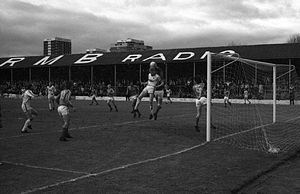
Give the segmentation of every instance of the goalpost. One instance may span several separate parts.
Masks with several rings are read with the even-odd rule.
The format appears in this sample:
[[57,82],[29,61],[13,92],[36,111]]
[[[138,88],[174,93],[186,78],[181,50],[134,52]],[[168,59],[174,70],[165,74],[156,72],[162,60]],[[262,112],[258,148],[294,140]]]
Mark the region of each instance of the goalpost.
[[[241,58],[238,53],[231,50],[227,50],[220,53],[215,53],[208,51],[200,58],[207,60],[207,78],[206,82],[207,96],[206,123],[206,141],[209,142],[223,137],[237,135],[256,130],[255,135],[260,137],[252,141],[258,141],[264,149],[272,153],[277,153],[281,150],[270,142],[267,132],[266,127],[277,123],[277,94],[278,87],[284,87],[285,97],[288,91],[290,95],[291,80],[292,74],[295,78],[295,67],[290,64],[286,65],[264,62]],[[223,106],[222,94],[223,90],[228,90],[232,94],[234,89],[235,96],[231,95],[230,100],[234,101],[232,107],[224,110],[219,107]],[[228,131],[222,130],[223,136],[217,136],[214,133],[218,132],[218,125],[216,130],[212,132],[211,123],[216,121],[212,120],[212,116],[219,122],[219,128],[226,128]],[[249,92],[253,99],[248,100],[248,102],[253,101],[251,106],[242,106],[243,100],[247,102],[243,96],[243,90],[247,90],[247,94]],[[220,116],[212,115],[212,109],[215,108]],[[263,99],[260,99],[262,94],[263,86],[266,88]],[[249,117],[255,121],[248,122],[244,117]],[[219,90],[220,95],[216,97],[215,90]],[[218,78],[222,78],[222,81],[227,83],[217,82]],[[231,121],[226,126],[226,118]],[[223,89],[216,89],[216,85],[219,87]],[[278,86],[277,83],[278,82],[283,83]],[[242,114],[246,115],[243,117],[240,115]],[[238,117],[240,118],[234,118],[234,116]],[[290,81],[287,83],[287,79]],[[222,124],[222,120],[225,120]]]

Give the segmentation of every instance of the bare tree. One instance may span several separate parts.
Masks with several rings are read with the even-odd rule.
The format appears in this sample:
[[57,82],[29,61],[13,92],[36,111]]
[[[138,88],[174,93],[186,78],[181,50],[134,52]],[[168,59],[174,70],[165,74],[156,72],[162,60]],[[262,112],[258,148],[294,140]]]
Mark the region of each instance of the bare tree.
[[300,34],[293,34],[295,35],[291,35],[287,41],[287,43],[300,43]]

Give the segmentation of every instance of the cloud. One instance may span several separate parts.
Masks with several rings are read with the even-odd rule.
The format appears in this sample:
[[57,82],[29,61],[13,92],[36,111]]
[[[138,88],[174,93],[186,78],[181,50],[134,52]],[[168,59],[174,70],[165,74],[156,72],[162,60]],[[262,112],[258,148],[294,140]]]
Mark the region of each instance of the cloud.
[[0,6],[0,56],[23,55],[42,55],[42,39],[57,36],[72,39],[73,54],[83,52],[88,48],[98,47],[106,49],[116,40],[130,37],[144,40],[155,48],[171,48],[228,45],[231,41],[246,44],[271,43],[285,42],[289,35],[297,32],[300,27],[300,3],[296,0],[230,0],[226,1],[222,0],[151,0],[91,0],[87,1],[73,0],[25,0],[17,1],[3,0]]

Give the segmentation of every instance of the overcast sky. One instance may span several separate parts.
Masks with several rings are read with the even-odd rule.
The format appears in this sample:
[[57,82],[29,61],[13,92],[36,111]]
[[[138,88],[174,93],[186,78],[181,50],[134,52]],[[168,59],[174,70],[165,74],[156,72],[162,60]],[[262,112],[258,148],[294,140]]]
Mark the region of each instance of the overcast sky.
[[44,38],[59,36],[72,39],[72,45],[73,53],[82,53],[88,48],[96,48],[108,49],[112,43],[119,39],[135,38],[144,40],[146,44],[151,45],[156,49],[161,48],[171,48],[194,47],[227,45],[232,42],[240,44],[284,43],[290,35],[300,32],[300,0],[294,0],[17,0],[1,0],[0,9],[0,56],[29,55],[42,55],[42,42]]

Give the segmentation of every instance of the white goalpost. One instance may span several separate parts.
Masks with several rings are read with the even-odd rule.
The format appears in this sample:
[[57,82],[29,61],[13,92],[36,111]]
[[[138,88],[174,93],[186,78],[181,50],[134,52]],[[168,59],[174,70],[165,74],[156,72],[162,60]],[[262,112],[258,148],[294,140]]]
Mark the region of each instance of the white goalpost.
[[211,94],[212,96],[211,87],[211,71],[212,65],[211,56],[211,52],[207,51],[206,53],[207,61],[207,112],[206,129],[206,141],[209,142],[211,141],[211,99],[212,101]]
[[[235,139],[235,143],[242,145],[247,144],[246,141],[251,141],[251,143],[257,141],[259,145],[253,145],[254,149],[264,149],[271,153],[278,153],[281,149],[274,146],[268,137],[268,133],[276,133],[266,129],[265,126],[275,125],[277,121],[277,93],[278,87],[290,88],[291,73],[296,69],[291,64],[287,65],[281,65],[273,63],[264,62],[241,58],[238,53],[230,50],[219,53],[215,53],[208,51],[200,58],[202,59],[206,59],[207,65],[207,73],[206,82],[207,98],[206,121],[206,141],[209,142],[215,139],[221,139],[219,133],[225,136],[231,137],[235,134],[240,136],[246,132],[250,132],[254,134],[254,137],[248,137],[252,140],[243,140],[242,143]],[[225,90],[234,90],[236,94],[237,99],[231,99],[236,102],[228,109],[220,109],[221,105],[211,105],[216,103],[222,104],[222,97],[218,99],[213,93],[216,89],[216,85],[222,85],[214,83],[220,77],[223,82],[226,80],[226,75],[229,84],[221,83],[225,85]],[[242,91],[236,92],[235,90],[243,90],[242,85],[247,92],[251,91],[251,96],[257,95],[250,100],[253,101],[251,106],[243,106]],[[258,100],[260,94],[263,86],[265,86],[268,99]],[[217,122],[217,130],[212,130],[211,122]],[[213,116],[214,121],[212,118],[212,108],[218,110]],[[277,84],[278,80],[282,83],[279,87]],[[219,62],[219,66],[214,64],[215,61]],[[290,79],[287,86],[286,79]],[[247,116],[252,121],[247,121]],[[246,145],[245,147],[251,148],[251,146]],[[245,83],[240,84],[241,80]],[[284,92],[288,92],[286,88]],[[219,93],[223,93],[222,89]],[[246,105],[246,100],[244,96],[245,103]],[[260,84],[258,87],[258,81]],[[247,100],[250,102],[247,96]],[[224,128],[225,130],[220,130]]]

